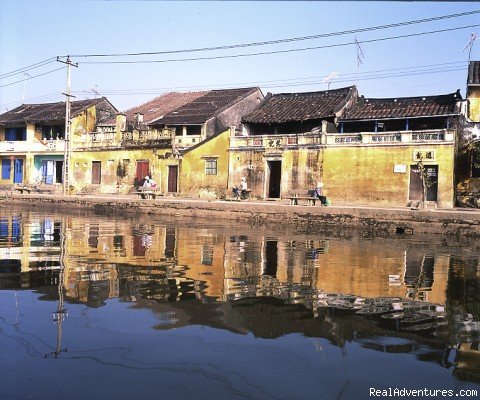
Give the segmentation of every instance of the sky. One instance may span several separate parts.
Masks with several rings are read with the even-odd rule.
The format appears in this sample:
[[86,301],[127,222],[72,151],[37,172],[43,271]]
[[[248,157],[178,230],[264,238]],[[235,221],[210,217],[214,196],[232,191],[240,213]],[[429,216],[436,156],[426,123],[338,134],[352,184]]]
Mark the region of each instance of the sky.
[[[480,2],[323,2],[271,1],[267,2],[121,1],[91,1],[1,0],[0,5],[0,114],[23,103],[41,103],[63,101],[66,88],[66,65],[55,60],[58,55],[64,62],[67,54],[78,67],[71,67],[71,90],[77,100],[105,96],[120,111],[139,105],[166,92],[259,86],[264,94],[273,93],[318,91],[356,85],[361,95],[370,98],[419,96],[452,93],[458,89],[465,95],[469,49],[465,49],[473,33],[479,34],[470,51],[471,60],[480,60],[480,25],[480,13],[458,17],[386,28],[368,29],[355,33],[351,31],[480,10]],[[243,46],[226,49],[178,52],[178,51],[266,42],[292,38],[304,39],[271,44]],[[164,54],[129,56],[104,56],[111,54],[152,53]]]

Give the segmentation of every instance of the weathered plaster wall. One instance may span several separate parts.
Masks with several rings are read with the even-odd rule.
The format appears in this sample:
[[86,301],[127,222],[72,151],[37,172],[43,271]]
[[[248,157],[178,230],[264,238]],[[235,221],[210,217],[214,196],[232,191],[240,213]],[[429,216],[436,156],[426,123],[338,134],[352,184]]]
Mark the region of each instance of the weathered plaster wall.
[[[72,184],[76,192],[81,191],[83,188],[92,186],[92,161],[101,161],[101,184],[97,186],[97,191],[101,193],[127,193],[133,189],[136,172],[136,162],[145,160],[149,161],[150,170],[152,177],[163,190],[166,190],[166,182],[157,163],[158,154],[166,150],[156,150],[150,149],[115,150],[105,151],[73,152],[71,166],[72,164],[73,178]],[[125,175],[119,173],[123,168]]]
[[[424,164],[438,165],[439,180],[438,185],[438,207],[452,207],[454,195],[454,181],[453,176],[454,164],[454,150],[453,145],[436,145],[432,144],[427,146],[387,146],[326,148],[324,155],[323,175],[324,189],[324,194],[331,199],[333,203],[344,204],[387,205],[405,206],[408,201],[409,180],[410,166],[417,164],[413,160],[414,150],[431,149],[436,150],[436,158],[434,162]],[[395,164],[402,164],[407,166],[406,173],[394,173]]]
[[[267,175],[267,160],[276,158],[282,161],[281,196],[286,198],[294,191],[313,189],[319,181],[324,183],[324,193],[333,203],[342,204],[385,205],[406,206],[408,198],[410,166],[417,164],[413,160],[414,150],[435,150],[436,156],[435,161],[426,164],[439,165],[438,207],[452,207],[454,196],[454,145],[436,145],[432,143],[427,146],[373,146],[351,147],[345,146],[308,149],[284,150],[275,156],[268,153],[256,150],[239,151],[235,150],[230,152],[230,175],[229,188],[238,185],[242,176],[247,177],[247,182],[254,197],[265,198],[265,190]],[[406,173],[394,173],[395,164],[406,164]]]
[[480,87],[469,87],[468,100],[468,115],[469,119],[473,122],[480,122]]
[[[230,130],[227,130],[184,154],[182,160],[179,175],[179,191],[182,193],[202,197],[224,197],[228,184],[228,171],[229,155],[228,151],[229,143]],[[210,157],[217,160],[217,175],[206,175],[206,159]]]

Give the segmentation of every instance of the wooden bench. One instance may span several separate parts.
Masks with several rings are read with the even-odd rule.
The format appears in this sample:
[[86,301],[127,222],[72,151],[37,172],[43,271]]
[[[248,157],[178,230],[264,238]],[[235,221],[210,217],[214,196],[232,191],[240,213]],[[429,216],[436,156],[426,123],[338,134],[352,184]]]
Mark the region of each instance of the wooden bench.
[[144,199],[155,199],[159,196],[163,196],[163,193],[158,188],[140,187],[139,187],[136,192],[134,192],[139,198]]
[[290,200],[290,205],[299,205],[299,200],[306,200],[307,206],[315,206],[317,198],[314,196],[315,191],[313,188],[312,190],[308,190],[305,192],[301,192],[293,193],[293,195],[286,198]]
[[19,186],[14,188],[15,190],[20,192],[22,194],[25,192],[29,194],[31,193],[32,189],[31,187],[21,186]]

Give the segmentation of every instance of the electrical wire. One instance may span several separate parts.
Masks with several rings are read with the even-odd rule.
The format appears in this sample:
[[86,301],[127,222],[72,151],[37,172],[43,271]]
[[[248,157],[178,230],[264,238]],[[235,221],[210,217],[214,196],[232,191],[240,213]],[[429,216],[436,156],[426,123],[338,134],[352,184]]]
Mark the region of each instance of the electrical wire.
[[373,39],[332,44],[328,45],[314,46],[302,48],[281,50],[263,52],[216,56],[212,56],[189,58],[176,59],[154,60],[119,61],[79,61],[78,64],[136,64],[159,63],[179,62],[192,61],[213,60],[245,57],[265,55],[280,54],[288,53],[311,50],[315,50],[329,48],[341,47],[366,43],[370,43],[414,37],[465,29],[480,26],[480,24],[473,24],[475,25],[470,25],[452,28],[423,32]]
[[2,85],[0,85],[0,88],[10,86],[15,84],[24,82],[25,80],[29,80],[42,76],[58,71],[67,67],[63,66],[62,67],[52,70],[46,72],[33,76],[20,80],[6,84]]
[[35,69],[49,64],[53,62],[57,59],[54,57],[51,58],[47,59],[25,67],[9,72],[8,73],[0,74],[0,79],[4,79],[13,76],[24,73],[33,69]]
[[[230,45],[209,47],[187,49],[149,52],[125,53],[99,54],[84,54],[70,55],[70,57],[81,58],[104,57],[119,57],[130,56],[153,55],[160,55],[186,53],[197,52],[223,50],[268,45],[285,43],[323,38],[360,33],[371,31],[394,28],[399,27],[436,21],[472,15],[480,13],[480,9],[461,13],[445,15],[441,16],[408,21],[370,27],[314,35],[264,41]],[[58,56],[64,58],[69,56]]]

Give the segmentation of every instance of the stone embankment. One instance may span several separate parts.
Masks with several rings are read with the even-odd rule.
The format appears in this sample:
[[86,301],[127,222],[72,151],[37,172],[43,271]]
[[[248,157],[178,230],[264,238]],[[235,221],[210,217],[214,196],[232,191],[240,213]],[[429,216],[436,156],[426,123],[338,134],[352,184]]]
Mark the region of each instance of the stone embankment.
[[88,210],[100,215],[137,215],[144,214],[168,216],[183,220],[194,219],[202,219],[213,223],[225,221],[237,221],[265,227],[290,227],[301,231],[314,233],[345,228],[359,229],[366,232],[381,232],[398,235],[437,234],[460,237],[480,237],[480,211],[471,209],[417,210],[406,208],[397,208],[349,206],[292,206],[283,201],[260,201],[252,200],[240,202],[236,201],[189,199],[174,197],[164,197],[154,200],[139,200],[131,196],[110,195],[92,196],[60,196],[36,194],[32,193],[21,195],[8,192],[0,193],[0,202],[3,206],[16,205],[33,210],[45,211]]

